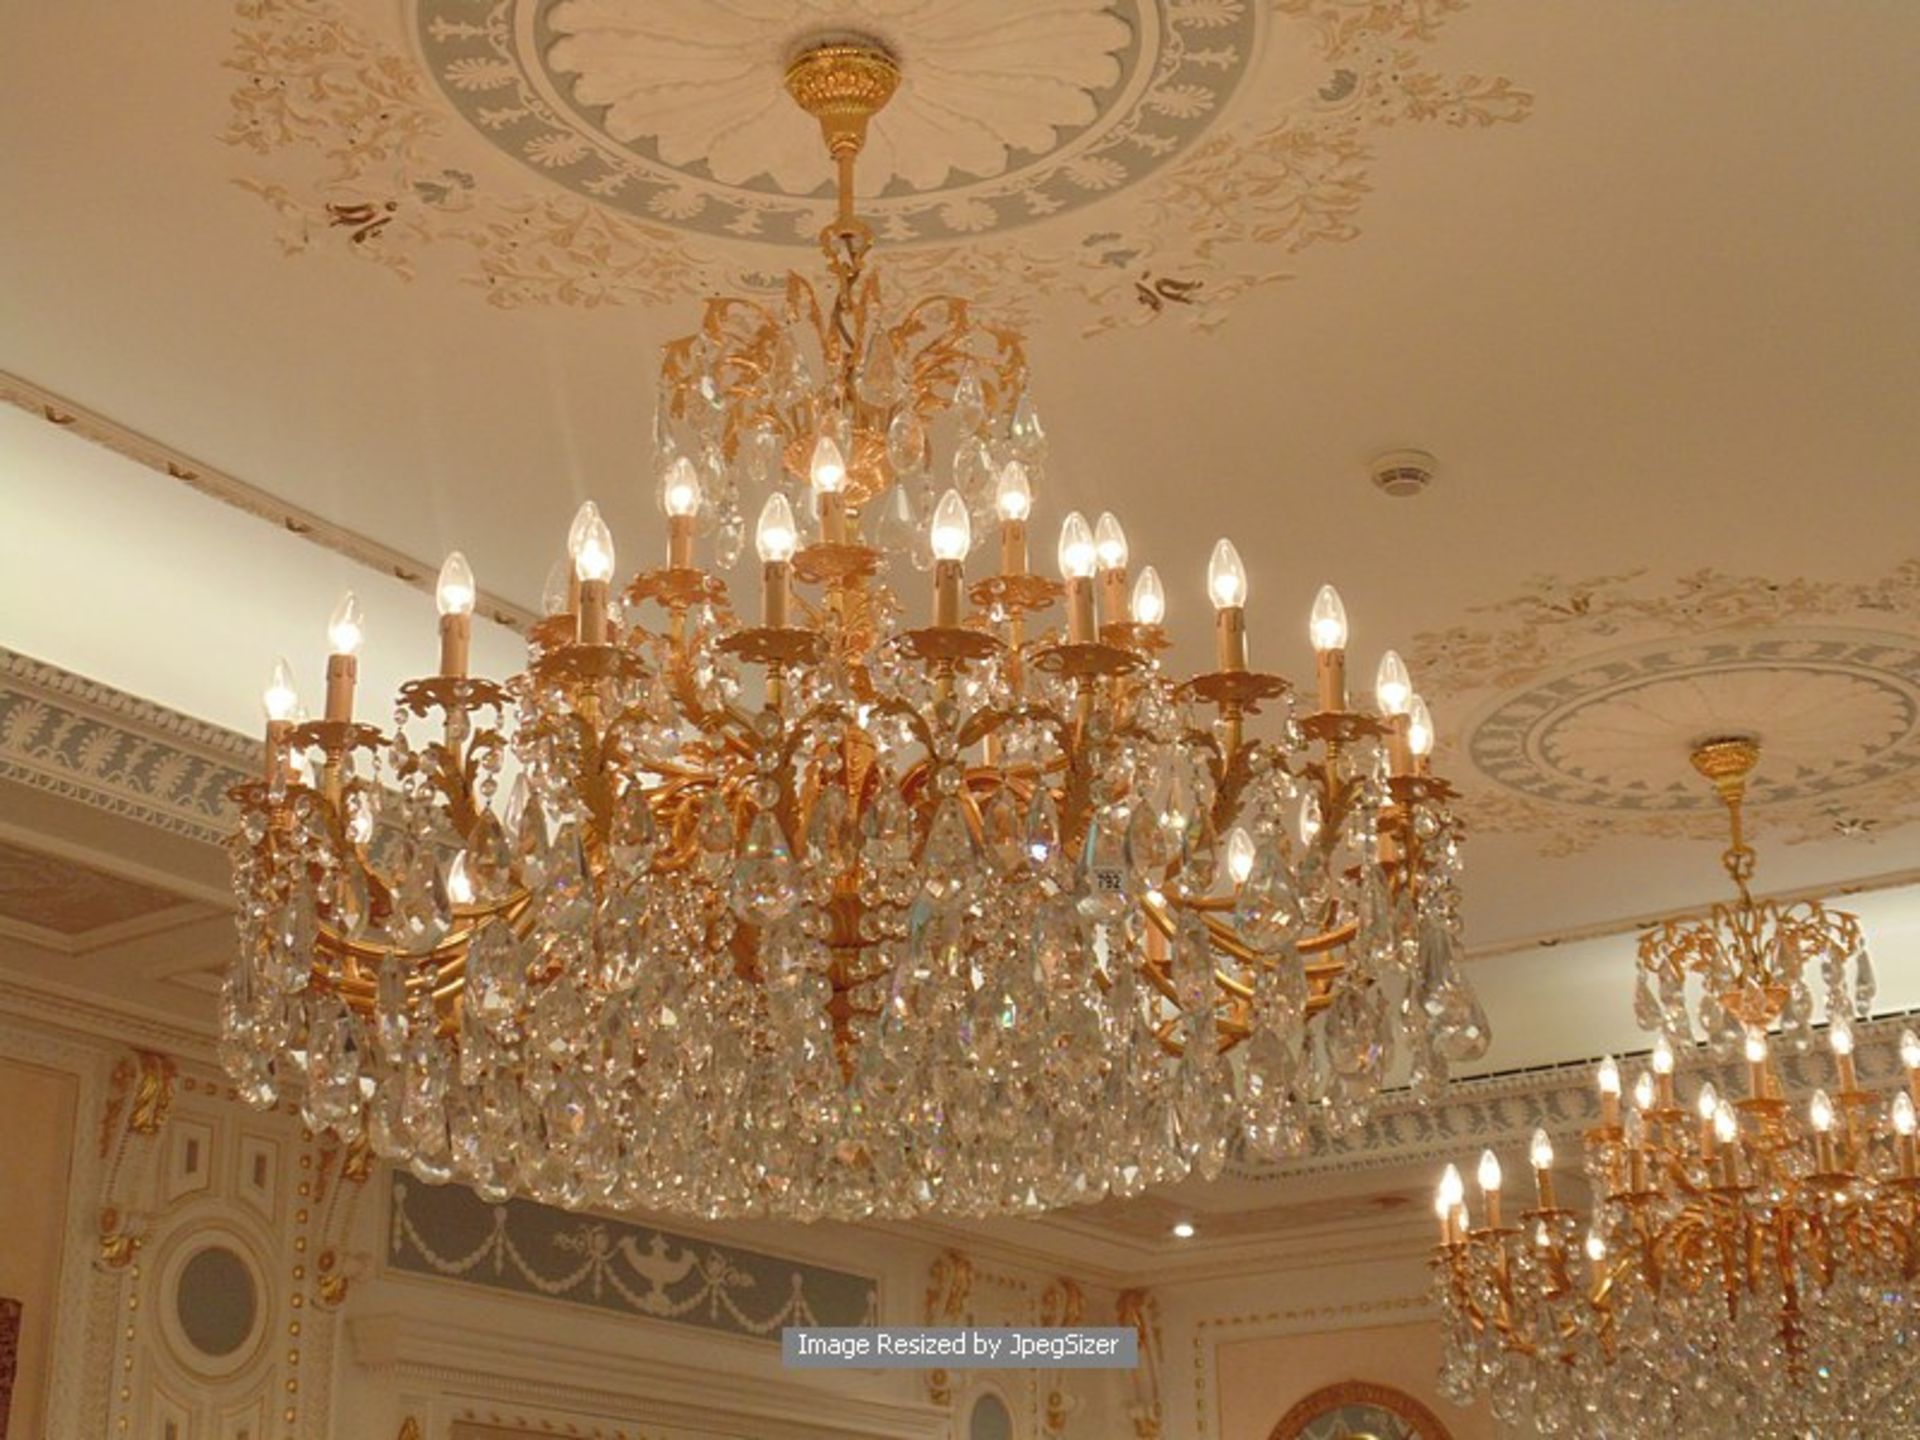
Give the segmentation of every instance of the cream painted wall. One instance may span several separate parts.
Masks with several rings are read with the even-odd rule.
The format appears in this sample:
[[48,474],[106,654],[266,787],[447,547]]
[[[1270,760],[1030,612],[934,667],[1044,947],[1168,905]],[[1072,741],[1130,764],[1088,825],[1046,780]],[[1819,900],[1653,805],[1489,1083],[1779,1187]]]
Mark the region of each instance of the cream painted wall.
[[1220,1420],[1219,1440],[1266,1440],[1290,1406],[1321,1387],[1349,1380],[1367,1381],[1401,1390],[1428,1406],[1448,1428],[1454,1440],[1496,1440],[1497,1428],[1483,1408],[1464,1412],[1439,1398],[1433,1381],[1439,1367],[1441,1336],[1437,1323],[1419,1323],[1275,1336],[1221,1344],[1216,1358]]
[[0,1061],[0,1214],[0,1293],[23,1301],[22,1336],[16,1388],[8,1421],[10,1434],[35,1438],[46,1433],[45,1404],[74,1138],[74,1117],[78,1086],[76,1077],[10,1061]]

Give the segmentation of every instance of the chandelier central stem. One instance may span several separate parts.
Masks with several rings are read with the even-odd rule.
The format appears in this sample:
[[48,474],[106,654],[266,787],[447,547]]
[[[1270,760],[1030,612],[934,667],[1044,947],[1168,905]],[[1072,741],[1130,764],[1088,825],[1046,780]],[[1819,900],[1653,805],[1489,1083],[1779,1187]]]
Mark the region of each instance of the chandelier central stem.
[[1730,842],[1722,857],[1723,866],[1738,890],[1743,906],[1752,906],[1749,884],[1754,872],[1755,854],[1744,838],[1744,808],[1748,779],[1759,761],[1760,743],[1751,736],[1722,736],[1702,741],[1689,756],[1694,769],[1713,784],[1728,812]]
[[[898,62],[881,44],[865,37],[825,40],[802,49],[788,67],[784,84],[797,105],[817,120],[837,174],[837,214],[821,235],[822,247],[841,287],[835,320],[850,353],[851,338],[842,322],[872,243],[872,230],[858,217],[855,207],[855,166],[866,141],[870,121],[894,96],[902,79]],[[854,357],[843,355],[850,399]]]

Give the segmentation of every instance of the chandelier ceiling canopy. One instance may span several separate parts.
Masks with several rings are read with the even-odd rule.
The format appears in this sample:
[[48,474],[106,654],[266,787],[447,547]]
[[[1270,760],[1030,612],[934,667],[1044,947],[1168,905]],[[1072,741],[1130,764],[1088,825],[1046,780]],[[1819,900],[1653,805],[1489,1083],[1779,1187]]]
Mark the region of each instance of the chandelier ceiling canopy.
[[[303,717],[284,661],[267,693],[268,770],[245,794],[235,860],[243,939],[222,1000],[225,1063],[255,1103],[297,1091],[310,1123],[367,1139],[423,1176],[560,1203],[798,1217],[1035,1211],[1294,1151],[1310,1126],[1352,1126],[1392,1070],[1426,1095],[1487,1046],[1487,1025],[1458,965],[1458,838],[1445,783],[1428,772],[1433,725],[1397,655],[1380,658],[1374,710],[1349,705],[1343,604],[1324,586],[1310,611],[1317,680],[1306,697],[1251,664],[1245,617],[1249,570],[1224,538],[1206,569],[1216,633],[1213,668],[1183,680],[1163,669],[1165,590],[1112,515],[1063,519],[1056,581],[1031,569],[1028,528],[1048,459],[1019,335],[947,294],[890,306],[867,264],[873,234],[853,210],[855,159],[899,69],[878,44],[835,36],[797,51],[787,88],[820,125],[839,174],[839,213],[822,234],[831,287],[791,276],[779,298],[720,297],[662,359],[655,439],[668,553],[617,589],[615,539],[591,502],[579,512],[525,671],[502,684],[466,673],[475,577],[457,553],[442,570],[440,673],[402,687],[389,731],[356,720],[353,679],[363,623],[350,596],[333,619],[324,716]],[[739,616],[723,577],[744,545],[748,510],[761,566],[757,618]]]
[[[1920,1419],[1907,1356],[1920,1289],[1920,1172],[1916,1168],[1916,1101],[1920,1099],[1920,1039],[1906,1031],[1898,1044],[1906,1082],[1889,1096],[1867,1089],[1856,1066],[1854,1021],[1871,1014],[1875,979],[1857,918],[1813,900],[1785,905],[1750,894],[1755,854],[1744,840],[1742,810],[1759,745],[1739,736],[1702,743],[1691,758],[1726,803],[1732,840],[1722,859],[1738,896],[1701,919],[1670,922],[1641,938],[1636,1016],[1659,1034],[1648,1065],[1627,1090],[1611,1056],[1599,1065],[1600,1124],[1584,1136],[1585,1173],[1596,1202],[1584,1220],[1555,1195],[1553,1140],[1539,1130],[1529,1152],[1535,1203],[1519,1211],[1505,1202],[1504,1167],[1491,1149],[1479,1161],[1480,1216],[1469,1216],[1460,1173],[1449,1165],[1435,1198],[1442,1239],[1435,1260],[1436,1292],[1448,1333],[1443,1381],[1462,1403],[1485,1394],[1499,1419],[1543,1434],[1777,1436],[1904,1430]],[[1807,971],[1817,965],[1825,992],[1831,1079],[1808,1096],[1789,1098],[1775,1054],[1810,1050],[1813,1003]],[[1682,1099],[1675,1084],[1676,1061],[1702,1033],[1722,1072]]]

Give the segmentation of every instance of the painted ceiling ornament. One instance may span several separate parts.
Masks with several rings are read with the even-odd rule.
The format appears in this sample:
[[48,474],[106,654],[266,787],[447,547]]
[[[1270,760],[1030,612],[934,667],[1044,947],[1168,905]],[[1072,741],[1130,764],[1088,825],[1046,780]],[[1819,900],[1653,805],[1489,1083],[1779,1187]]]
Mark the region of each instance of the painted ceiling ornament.
[[1478,832],[1538,835],[1543,855],[1571,856],[1614,834],[1692,840],[1714,833],[1714,804],[1691,782],[1682,754],[1691,737],[1765,722],[1774,765],[1754,783],[1750,812],[1756,828],[1790,844],[1883,832],[1920,819],[1920,647],[1909,628],[1920,613],[1920,561],[1909,561],[1869,581],[1777,580],[1702,569],[1662,585],[1641,572],[1571,580],[1544,577],[1516,595],[1477,610],[1483,621],[1419,635],[1410,657],[1425,686],[1468,715],[1459,731],[1470,777],[1461,809]]
[[1427,57],[1443,22],[1470,0],[614,0],[408,0],[411,35],[398,34],[380,0],[236,0],[238,42],[228,65],[242,74],[226,139],[267,161],[238,179],[280,212],[288,251],[335,242],[406,275],[445,241],[472,251],[471,277],[496,305],[654,303],[717,289],[773,285],[829,216],[829,173],[797,120],[769,96],[798,39],[836,28],[879,36],[906,61],[903,93],[875,125],[862,201],[903,285],[969,291],[1007,314],[1027,314],[1043,294],[1080,305],[1093,332],[1178,313],[1204,328],[1223,320],[1234,297],[1290,275],[1284,256],[1355,236],[1379,133],[1407,123],[1478,129],[1525,118],[1532,98],[1504,78],[1446,76]]
[[[548,8],[522,0],[513,9],[533,12],[534,55],[518,56],[525,68],[554,79],[578,118],[632,150],[655,153],[663,167],[705,176],[727,187],[772,186],[791,196],[822,194],[832,179],[806,118],[780,99],[779,86],[796,35],[839,32],[884,35],[903,65],[900,92],[872,124],[861,187],[863,202],[903,187],[917,193],[942,189],[954,178],[987,179],[1007,172],[1017,151],[1040,157],[1095,122],[1124,77],[1120,54],[1138,49],[1136,4],[1111,6],[1104,0],[853,0],[779,0],[750,4],[689,0],[565,0]],[[454,7],[454,0],[431,0],[419,10],[423,18]]]

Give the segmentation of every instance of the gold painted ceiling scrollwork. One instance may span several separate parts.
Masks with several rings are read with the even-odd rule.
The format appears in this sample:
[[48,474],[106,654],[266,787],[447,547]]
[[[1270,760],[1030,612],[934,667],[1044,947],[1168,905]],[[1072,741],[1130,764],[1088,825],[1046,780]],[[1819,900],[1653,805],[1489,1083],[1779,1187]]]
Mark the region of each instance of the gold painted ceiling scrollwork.
[[[1507,78],[1444,73],[1432,53],[1443,23],[1471,0],[1049,0],[1007,9],[1006,26],[1035,33],[1023,48],[1004,35],[959,33],[941,4],[879,6],[928,103],[907,94],[875,151],[898,179],[873,203],[901,286],[962,290],[1018,317],[1045,295],[1071,297],[1093,333],[1176,314],[1202,329],[1221,323],[1239,296],[1289,277],[1290,258],[1314,245],[1353,239],[1385,132],[1409,125],[1481,130],[1525,119],[1533,98]],[[444,0],[411,0],[414,41],[406,44],[371,0],[236,0],[235,87],[224,141],[256,158],[236,180],[280,215],[279,244],[293,254],[327,243],[409,277],[433,250],[467,251],[466,275],[496,306],[659,304],[781,273],[792,245],[810,244],[828,204],[783,132],[749,155],[680,103],[657,64],[621,60],[635,27],[670,30],[687,20],[682,0],[561,10],[510,0],[449,7]],[[772,64],[828,12],[812,0],[788,0],[734,15],[744,65]],[[939,90],[1004,70],[1018,80],[990,91],[967,146],[941,140]],[[764,97],[756,72],[717,83],[716,96]],[[516,185],[493,162],[503,151],[526,172]]]

